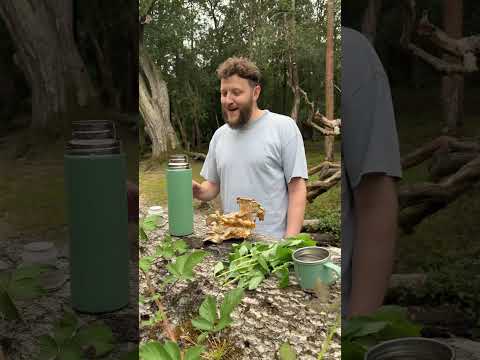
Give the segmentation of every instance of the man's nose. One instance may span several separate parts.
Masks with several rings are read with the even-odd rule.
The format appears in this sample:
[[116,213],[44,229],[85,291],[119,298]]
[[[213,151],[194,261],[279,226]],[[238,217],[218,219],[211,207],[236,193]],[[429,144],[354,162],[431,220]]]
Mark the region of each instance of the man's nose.
[[229,94],[227,94],[224,99],[225,104],[228,105],[232,104],[233,103],[233,99],[231,95]]

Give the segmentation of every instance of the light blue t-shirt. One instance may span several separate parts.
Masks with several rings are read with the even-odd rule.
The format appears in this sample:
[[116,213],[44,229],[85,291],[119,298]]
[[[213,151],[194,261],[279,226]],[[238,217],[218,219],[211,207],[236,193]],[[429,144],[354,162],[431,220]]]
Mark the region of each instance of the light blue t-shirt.
[[232,129],[226,124],[217,129],[211,140],[207,156],[200,174],[205,179],[220,185],[220,194],[224,213],[230,213],[240,210],[235,198],[240,197],[254,198],[265,210],[265,218],[263,222],[257,221],[256,232],[280,239],[284,237],[287,223],[288,197],[288,184],[292,178],[297,177],[308,179],[308,173],[303,140],[300,132],[294,120],[289,117],[264,110],[263,115],[253,122],[240,129]]

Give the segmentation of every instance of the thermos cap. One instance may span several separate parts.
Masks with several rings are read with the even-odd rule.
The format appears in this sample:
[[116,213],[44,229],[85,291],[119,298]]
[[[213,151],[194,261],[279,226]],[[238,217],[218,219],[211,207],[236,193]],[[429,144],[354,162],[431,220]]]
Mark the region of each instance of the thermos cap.
[[174,154],[176,155],[171,155],[169,160],[168,167],[170,169],[188,169],[190,168],[190,164],[189,164],[187,155],[181,154]]
[[115,125],[113,121],[107,120],[84,120],[72,122],[72,138],[67,142],[66,153],[72,155],[96,155],[117,154],[121,152],[121,142],[117,139]]

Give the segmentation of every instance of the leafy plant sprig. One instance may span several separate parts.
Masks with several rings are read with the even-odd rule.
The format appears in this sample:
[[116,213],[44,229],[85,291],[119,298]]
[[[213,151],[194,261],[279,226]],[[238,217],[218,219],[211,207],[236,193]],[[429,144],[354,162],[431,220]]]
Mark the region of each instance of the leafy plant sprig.
[[82,327],[77,318],[73,313],[67,311],[60,320],[56,322],[50,335],[44,335],[39,338],[39,352],[37,360],[58,360],[65,359],[80,360],[84,358],[87,353],[96,357],[101,357],[111,352],[114,346],[114,338],[111,329],[103,323],[97,322]]
[[[187,249],[186,243],[182,240],[173,241],[170,237],[166,237],[157,248],[154,256],[149,256],[141,258],[139,262],[139,266],[145,277],[146,281],[148,296],[146,299],[142,299],[143,302],[150,301],[154,301],[158,310],[153,319],[146,322],[142,322],[142,326],[153,326],[161,321],[165,333],[171,341],[176,342],[178,337],[175,328],[170,322],[166,314],[166,310],[161,301],[161,297],[159,293],[167,284],[172,284],[179,280],[192,280],[194,276],[193,271],[194,267],[202,261],[206,254],[204,251],[193,251],[189,253],[185,253]],[[154,288],[149,272],[152,266],[160,258],[172,260],[166,267],[170,274],[164,278],[158,290]],[[184,254],[179,256],[176,254]]]
[[266,277],[275,274],[279,279],[279,287],[284,288],[288,286],[289,282],[289,270],[293,264],[292,259],[292,254],[296,249],[308,246],[313,246],[317,243],[307,234],[299,234],[274,244],[256,243],[251,243],[245,242],[233,245],[233,251],[229,256],[229,261],[224,263],[219,261],[214,268],[214,273],[216,277],[222,280],[225,286],[237,282],[239,287],[246,287],[250,290],[255,290]]
[[372,315],[355,317],[346,321],[342,331],[341,341],[342,347],[342,359],[353,360],[359,360],[363,359],[365,352],[372,346],[380,342],[405,337],[413,337],[420,336],[421,326],[414,324],[408,319],[406,309],[398,306],[383,306]]
[[157,341],[150,341],[140,347],[140,352],[139,352],[141,360],[200,360],[200,354],[204,351],[204,347],[200,345],[194,346],[186,349],[183,353],[177,343],[172,341],[167,341],[162,344]]
[[31,265],[33,266],[22,266],[10,272],[0,272],[0,317],[8,321],[11,320],[16,320],[20,318],[20,314],[15,302],[18,300],[28,300],[33,299],[45,294],[46,290],[41,287],[40,282],[40,275],[44,272],[48,270],[48,266]]
[[217,300],[212,296],[207,296],[199,308],[199,316],[191,321],[192,325],[203,332],[196,341],[202,344],[209,334],[221,331],[232,324],[233,322],[231,315],[236,306],[240,304],[244,294],[244,289],[239,287],[230,291],[226,294],[222,303],[220,306],[219,311],[217,311]]

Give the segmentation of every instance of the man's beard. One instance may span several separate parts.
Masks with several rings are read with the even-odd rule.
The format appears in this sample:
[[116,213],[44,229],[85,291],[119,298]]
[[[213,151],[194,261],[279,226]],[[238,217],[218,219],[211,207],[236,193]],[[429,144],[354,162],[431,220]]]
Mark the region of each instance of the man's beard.
[[239,112],[239,116],[236,122],[233,122],[229,121],[228,116],[228,110],[222,108],[222,113],[224,121],[228,124],[231,129],[239,129],[244,127],[249,121],[251,117],[252,113],[252,103],[249,104],[242,107],[238,107]]

